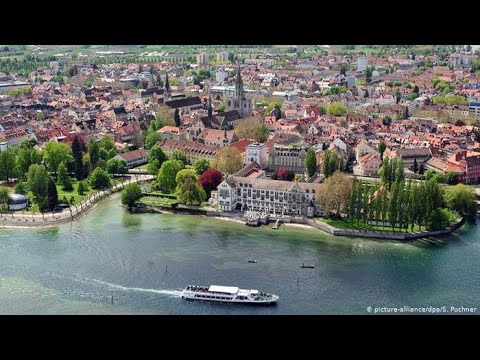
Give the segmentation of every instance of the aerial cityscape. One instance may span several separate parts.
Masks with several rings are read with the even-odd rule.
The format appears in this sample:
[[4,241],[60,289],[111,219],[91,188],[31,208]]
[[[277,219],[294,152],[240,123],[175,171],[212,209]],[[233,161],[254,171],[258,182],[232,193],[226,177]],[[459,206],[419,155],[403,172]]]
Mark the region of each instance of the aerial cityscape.
[[480,232],[476,222],[480,201],[480,45],[0,45],[0,288],[0,314],[183,314],[187,315],[296,314],[480,314],[480,279],[477,275]]

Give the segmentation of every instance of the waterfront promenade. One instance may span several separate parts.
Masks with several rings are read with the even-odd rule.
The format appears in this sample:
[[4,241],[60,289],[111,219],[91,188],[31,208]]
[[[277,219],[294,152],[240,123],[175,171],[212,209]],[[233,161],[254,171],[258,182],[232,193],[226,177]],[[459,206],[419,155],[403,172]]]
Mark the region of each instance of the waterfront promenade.
[[146,174],[130,175],[130,178],[107,189],[97,191],[95,193],[86,195],[82,201],[58,212],[51,212],[39,213],[20,211],[12,211],[0,213],[0,227],[40,227],[51,226],[76,220],[85,214],[101,200],[110,195],[123,189],[126,184],[139,182],[138,183],[152,180],[154,176]]

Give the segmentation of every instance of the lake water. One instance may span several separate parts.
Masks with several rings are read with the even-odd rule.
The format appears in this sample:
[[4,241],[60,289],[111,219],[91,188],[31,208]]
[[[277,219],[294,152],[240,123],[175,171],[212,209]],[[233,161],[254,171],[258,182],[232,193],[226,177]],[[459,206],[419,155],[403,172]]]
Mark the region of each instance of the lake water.
[[[0,313],[7,314],[367,314],[366,307],[396,306],[434,306],[478,306],[480,302],[480,279],[478,275],[480,255],[480,234],[478,226],[467,224],[453,235],[431,244],[427,242],[398,243],[333,237],[317,231],[283,226],[277,231],[267,227],[249,228],[244,225],[215,219],[185,215],[128,214],[119,205],[119,195],[105,201],[78,222],[47,229],[0,229]],[[178,295],[186,284],[236,286],[274,293],[280,296],[278,305],[261,307],[183,301]],[[301,262],[316,264],[315,269],[300,269]],[[255,258],[259,263],[248,263],[249,258]]]

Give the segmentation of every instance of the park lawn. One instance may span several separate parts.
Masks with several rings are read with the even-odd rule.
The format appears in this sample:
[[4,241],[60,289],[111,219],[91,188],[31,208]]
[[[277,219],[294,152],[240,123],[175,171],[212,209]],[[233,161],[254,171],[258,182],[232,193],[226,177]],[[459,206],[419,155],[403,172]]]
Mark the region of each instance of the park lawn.
[[78,204],[87,194],[91,194],[96,192],[96,190],[91,188],[92,187],[88,186],[89,187],[88,191],[85,191],[84,195],[79,195],[78,192],[78,182],[74,182],[76,183],[73,183],[73,189],[74,190],[68,191],[63,190],[63,186],[57,184],[57,188],[58,196],[59,201],[62,201],[65,195],[70,204],[70,199],[73,195],[74,199],[74,204],[72,205]]
[[[401,232],[405,233],[405,229],[400,230],[396,227],[394,231],[390,226],[377,226],[366,224],[361,221],[357,222],[357,220],[345,219],[340,219],[342,220],[337,219],[321,218],[322,219],[317,218],[316,221],[322,222],[330,225],[340,229],[351,229],[369,231],[380,231]],[[418,225],[414,225],[413,233],[420,232]],[[408,233],[412,233],[409,226]]]

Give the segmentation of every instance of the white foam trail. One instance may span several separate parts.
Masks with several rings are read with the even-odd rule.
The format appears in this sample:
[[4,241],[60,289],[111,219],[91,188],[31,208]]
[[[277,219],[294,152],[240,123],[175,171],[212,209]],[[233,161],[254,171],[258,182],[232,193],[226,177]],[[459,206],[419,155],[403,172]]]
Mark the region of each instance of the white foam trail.
[[88,280],[114,288],[121,290],[128,291],[149,292],[158,294],[167,295],[174,297],[180,297],[181,295],[181,291],[173,290],[165,290],[149,289],[141,288],[127,287],[115,284],[110,283],[95,279],[91,279],[85,278]]

